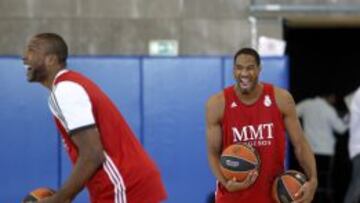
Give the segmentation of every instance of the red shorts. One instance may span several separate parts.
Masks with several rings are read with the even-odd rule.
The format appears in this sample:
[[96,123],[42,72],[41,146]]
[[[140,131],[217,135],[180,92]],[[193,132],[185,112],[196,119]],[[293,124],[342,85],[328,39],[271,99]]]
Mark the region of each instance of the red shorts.
[[135,185],[129,188],[126,188],[126,192],[115,191],[114,187],[110,187],[99,195],[95,195],[91,196],[91,203],[159,203],[166,199],[167,195],[163,184],[161,178],[159,174],[153,174],[151,177],[145,178],[136,183]]

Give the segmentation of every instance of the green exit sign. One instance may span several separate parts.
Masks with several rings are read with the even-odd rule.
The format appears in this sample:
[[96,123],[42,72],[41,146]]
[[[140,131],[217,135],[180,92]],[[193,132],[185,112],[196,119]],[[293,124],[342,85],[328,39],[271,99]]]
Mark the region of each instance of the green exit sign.
[[156,56],[177,56],[178,54],[178,41],[176,40],[151,40],[149,43],[149,55]]

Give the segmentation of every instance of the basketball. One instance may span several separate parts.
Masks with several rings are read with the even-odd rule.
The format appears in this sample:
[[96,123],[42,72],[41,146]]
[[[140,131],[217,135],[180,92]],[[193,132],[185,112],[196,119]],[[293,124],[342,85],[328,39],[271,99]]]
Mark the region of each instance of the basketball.
[[236,181],[243,182],[251,171],[255,171],[259,172],[260,164],[260,159],[258,154],[256,150],[252,146],[245,144],[236,143],[236,144],[231,145],[224,150],[220,158],[220,169],[222,173],[227,180],[234,179],[235,177]]
[[55,195],[55,191],[50,188],[44,187],[40,187],[42,188],[38,188],[32,191],[23,199],[22,203],[28,203],[37,202],[37,201],[53,195],[54,193]]
[[300,196],[296,198],[295,195],[299,190],[303,184],[307,181],[307,177],[302,173],[294,170],[289,170],[284,173],[276,178],[273,184],[273,188],[272,193],[273,193],[273,197],[277,203],[289,203],[300,198],[301,194]]

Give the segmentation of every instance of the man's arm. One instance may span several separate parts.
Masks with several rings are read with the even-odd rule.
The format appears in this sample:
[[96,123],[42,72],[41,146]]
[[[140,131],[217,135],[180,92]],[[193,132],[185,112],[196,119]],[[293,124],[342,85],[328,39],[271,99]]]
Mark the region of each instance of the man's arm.
[[334,131],[338,133],[344,133],[348,128],[348,127],[345,123],[338,115],[336,111],[332,106],[329,112],[329,116],[330,122]]
[[92,110],[92,104],[89,96],[86,90],[78,83],[71,81],[62,81],[57,84],[52,93],[50,99],[50,108],[55,116],[62,115],[57,117],[61,122],[75,145],[78,154],[77,159],[70,175],[67,180],[57,193],[41,203],[50,202],[69,202],[84,188],[85,184],[95,173],[97,169],[101,166],[105,159],[103,151],[103,147],[100,139],[100,135],[96,127],[96,122]]
[[207,146],[208,160],[212,171],[215,176],[220,183],[225,186],[227,181],[222,174],[220,170],[219,159],[220,159],[222,142],[221,122],[222,114],[223,116],[225,102],[222,94],[217,94],[209,99],[206,106],[206,126]]
[[105,159],[99,133],[96,127],[92,127],[87,129],[82,130],[71,135],[71,137],[78,149],[78,157],[71,173],[67,180],[62,187],[58,190],[56,194],[49,198],[43,201],[38,202],[41,203],[67,203],[72,201],[81,190],[85,187],[85,183],[94,175],[97,170],[101,166]]
[[210,98],[206,106],[206,127],[207,143],[207,147],[208,159],[210,167],[213,173],[219,182],[230,192],[237,191],[248,187],[255,182],[258,174],[256,172],[250,173],[246,179],[242,182],[238,182],[235,180],[226,180],[222,174],[220,170],[220,161],[219,163],[221,153],[222,145],[222,135],[221,120],[223,116],[225,105],[225,101],[223,93],[220,93]]
[[304,194],[299,202],[311,202],[314,196],[316,190],[317,184],[317,179],[316,164],[315,160],[314,155],[308,142],[305,137],[299,121],[298,117],[296,113],[296,109],[294,100],[290,93],[282,89],[275,88],[276,101],[283,115],[285,126],[293,146],[296,157],[308,178],[307,183],[301,189]]

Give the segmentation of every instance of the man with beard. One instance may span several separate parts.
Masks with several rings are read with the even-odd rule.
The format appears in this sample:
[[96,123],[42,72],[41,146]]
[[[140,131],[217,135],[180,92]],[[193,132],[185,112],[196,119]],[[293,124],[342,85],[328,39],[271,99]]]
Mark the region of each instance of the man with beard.
[[92,203],[124,203],[128,202],[145,203],[159,203],[167,197],[157,168],[136,138],[119,111],[107,96],[90,80],[77,72],[65,69],[68,52],[66,43],[59,35],[51,33],[40,33],[31,38],[26,48],[23,58],[27,71],[27,78],[29,82],[38,82],[50,90],[49,105],[70,157],[74,165],[72,172],[61,188],[52,196],[39,203],[64,203],[71,202],[80,191],[86,186],[89,192]]
[[[308,178],[307,182],[303,185],[296,195],[301,198],[295,202],[308,203],[312,201],[317,185],[317,181],[316,166],[314,156],[301,128],[297,115],[294,101],[290,93],[285,90],[266,83],[260,82],[258,80],[261,69],[259,54],[254,50],[250,48],[245,48],[240,50],[235,54],[233,72],[236,84],[226,88],[222,91],[212,96],[208,101],[206,107],[207,140],[209,164],[218,182],[217,189],[215,194],[217,203],[236,203],[240,202],[253,203],[273,203],[271,192],[273,182],[277,176],[284,172],[284,164],[286,148],[286,131],[288,132],[290,140],[294,146],[294,150],[297,158]],[[259,152],[261,163],[259,173],[255,172],[250,172],[249,176],[242,182],[238,182],[234,180],[226,180],[221,173],[219,160],[221,153],[225,148],[234,143],[245,143],[253,146]]]

